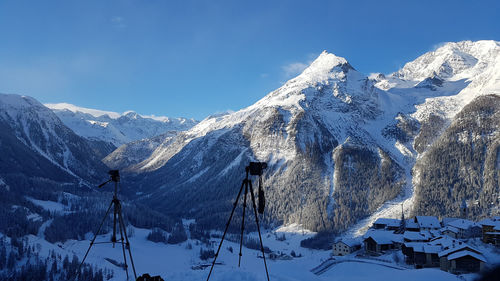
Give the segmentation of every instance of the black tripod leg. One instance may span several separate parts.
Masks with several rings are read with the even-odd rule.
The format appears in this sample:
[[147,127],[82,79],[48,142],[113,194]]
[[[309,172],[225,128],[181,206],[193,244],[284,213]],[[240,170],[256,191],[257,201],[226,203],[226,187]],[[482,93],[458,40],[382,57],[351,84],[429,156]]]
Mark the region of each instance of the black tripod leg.
[[240,267],[241,260],[242,254],[242,247],[244,231],[245,217],[246,204],[248,189],[248,181],[246,181],[244,195],[242,221],[241,230],[240,245],[239,258],[238,267]]
[[239,192],[233,205],[233,208],[228,221],[226,225],[225,230],[223,234],[222,238],[217,251],[214,257],[214,259],[211,266],[208,277],[207,276],[207,281],[209,280],[213,269],[217,258],[219,254],[220,250],[226,234],[231,221],[238,202],[244,186],[246,180],[243,180],[242,184],[240,188]]
[[255,218],[258,231],[261,248],[262,253],[263,255],[263,259],[265,267],[267,279],[268,281],[270,280],[269,277],[267,265],[265,255],[264,248],[262,240],[262,238],[260,230],[258,215],[256,207],[255,198],[253,189],[251,181],[249,181],[250,189],[250,191],[252,202]]
[[134,262],[132,256],[131,249],[126,230],[121,211],[118,215],[119,217],[119,222],[125,237],[127,249],[128,249],[130,259],[134,275],[135,279],[137,279],[137,277]]
[[116,235],[116,225],[117,219],[118,207],[120,203],[119,202],[117,198],[114,198],[113,200],[115,203],[115,205],[113,217],[113,232],[112,237],[113,247],[116,245],[114,243],[117,242]]
[[92,239],[89,247],[85,255],[78,268],[77,272],[75,276],[75,281],[78,276],[80,272],[81,267],[84,263],[88,255],[90,250],[94,243],[97,237],[97,236],[101,229],[113,205],[114,201],[112,201],[105,214],[97,230],[94,235],[93,239]]
[[[125,246],[125,241],[120,221],[119,224],[119,231],[121,238],[121,243],[123,255],[124,263],[127,279],[125,280],[129,280],[128,269],[127,261],[126,257]],[[115,219],[121,212],[121,206],[119,202],[118,201],[117,206],[119,207],[115,208],[116,213],[115,214]]]

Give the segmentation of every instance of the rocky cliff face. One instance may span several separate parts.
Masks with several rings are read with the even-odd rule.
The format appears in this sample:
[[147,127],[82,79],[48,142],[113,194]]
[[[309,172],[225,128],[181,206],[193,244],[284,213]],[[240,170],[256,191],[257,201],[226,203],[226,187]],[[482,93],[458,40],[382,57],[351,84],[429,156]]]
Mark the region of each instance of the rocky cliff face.
[[2,156],[0,160],[2,177],[14,181],[30,178],[43,178],[60,182],[88,184],[97,182],[104,177],[106,169],[94,152],[92,145],[69,129],[61,122],[53,112],[32,98],[23,96],[0,94],[0,125],[2,129],[0,135],[1,139],[0,146]]

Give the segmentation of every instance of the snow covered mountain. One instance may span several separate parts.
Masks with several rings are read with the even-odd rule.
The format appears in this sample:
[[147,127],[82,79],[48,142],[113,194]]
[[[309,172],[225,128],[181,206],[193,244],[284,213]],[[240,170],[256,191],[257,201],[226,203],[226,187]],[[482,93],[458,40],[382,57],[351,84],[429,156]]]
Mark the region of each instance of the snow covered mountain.
[[[474,185],[463,175],[451,178],[444,171],[437,182],[449,189],[451,195],[440,200],[448,205],[452,215],[456,204],[465,200],[472,205],[479,201],[482,207],[473,212],[477,217],[493,210],[489,206],[498,204],[498,163],[493,160],[498,150],[498,128],[492,125],[482,131],[474,130],[475,123],[464,117],[466,111],[489,124],[500,123],[497,115],[488,113],[496,110],[496,97],[500,95],[500,43],[495,41],[464,42],[446,44],[432,52],[423,55],[393,74],[374,74],[369,77],[357,71],[346,59],[324,52],[301,74],[253,105],[235,112],[211,116],[194,126],[195,121],[145,117],[132,112],[121,114],[81,108],[66,104],[49,105],[65,124],[86,139],[80,147],[99,152],[107,166],[127,171],[130,181],[127,185],[129,195],[172,216],[191,218],[208,227],[222,227],[226,217],[248,161],[258,160],[269,163],[264,179],[268,201],[264,222],[269,224],[298,223],[311,230],[332,229],[340,232],[358,223],[354,229],[361,230],[378,216],[400,216],[398,203],[404,203],[405,211],[423,212],[430,199],[421,192],[427,183],[428,169],[439,171],[444,163],[428,162],[435,155],[453,153],[443,140],[453,138],[470,140],[464,149],[482,147],[488,154],[466,159],[456,158],[459,169],[474,169],[475,174],[493,173],[493,179]],[[63,146],[50,150],[54,143],[70,146],[76,142],[59,137],[69,130],[42,106],[28,98],[22,98],[50,118],[35,117],[41,121],[40,129],[16,115],[9,114],[11,106],[20,102],[4,102],[3,119],[11,131],[2,135],[16,138],[51,164],[74,173],[94,161],[78,157],[73,159]],[[102,155],[105,141],[117,145],[127,143],[109,155]],[[45,123],[65,127],[53,137],[45,127]],[[454,193],[452,186],[474,186],[471,191]],[[444,196],[444,189],[435,188],[425,193],[430,196]],[[492,102],[490,107],[481,106],[488,99]],[[73,167],[77,161],[91,161]],[[212,211],[212,216],[206,217],[207,211]],[[435,195],[432,190],[442,190]],[[23,109],[16,112],[30,112]]]
[[[373,219],[370,214],[396,214],[396,205],[404,201],[407,211],[416,200],[414,187],[418,187],[418,175],[412,175],[412,168],[463,107],[479,96],[499,93],[500,60],[499,43],[494,41],[465,42],[449,43],[410,62],[398,72],[386,76],[379,74],[368,77],[358,72],[343,58],[324,52],[301,74],[250,107],[229,114],[207,118],[189,130],[167,138],[146,159],[127,168],[137,174],[134,190],[139,189],[143,195],[142,199],[164,211],[195,218],[208,224],[217,225],[214,218],[225,217],[246,165],[251,160],[266,161],[270,166],[264,179],[269,203],[266,210],[266,222],[290,223],[297,222],[310,229],[346,229],[362,218]],[[214,210],[212,218],[206,218],[206,210]],[[498,193],[498,183],[492,190]]]
[[0,164],[2,177],[9,182],[23,181],[34,178],[44,178],[60,182],[94,182],[103,176],[104,166],[96,156],[95,149],[85,140],[66,127],[53,112],[34,99],[26,96],[0,94],[0,146],[1,153]]
[[[488,213],[498,213],[499,209],[490,207],[499,205],[500,183],[480,180],[473,184],[470,176],[450,171],[450,169],[467,169],[470,174],[482,174],[482,179],[490,177],[498,178],[500,164],[491,165],[491,161],[498,152],[498,128],[490,124],[500,124],[499,116],[491,113],[500,110],[496,106],[500,93],[500,42],[488,40],[474,42],[468,41],[446,43],[434,51],[427,53],[408,63],[400,70],[389,75],[375,74],[371,76],[378,88],[382,89],[399,101],[398,109],[401,113],[396,119],[396,123],[385,128],[386,136],[397,140],[396,147],[410,162],[412,185],[407,190],[403,199],[389,202],[368,218],[362,221],[351,230],[358,235],[378,217],[400,216],[398,203],[403,203],[406,211],[410,211],[414,214],[424,214],[457,216],[460,204],[465,200],[471,205],[473,216],[481,217]],[[464,138],[463,134],[476,136],[463,146],[460,153],[468,153],[479,146],[483,151],[474,157],[457,157],[456,146],[443,143]],[[475,122],[463,121],[466,114],[472,114],[490,126],[487,130]],[[430,158],[447,159],[454,165],[440,161],[429,161]],[[434,179],[429,182],[429,171],[434,173]],[[478,207],[479,198],[483,198],[481,208]],[[485,129],[489,134],[477,133]],[[486,101],[490,102],[489,106],[481,105]]]
[[48,108],[52,109],[63,122],[67,126],[79,135],[91,140],[98,140],[113,144],[116,147],[130,142],[153,137],[169,131],[181,131],[189,129],[197,123],[194,119],[162,117],[152,116],[144,116],[132,111],[128,111],[122,114],[112,112],[80,107],[70,104],[62,103],[56,104],[45,104]]
[[[122,169],[124,209],[137,267],[143,272],[162,274],[170,280],[198,280],[206,277],[206,270],[190,270],[204,265],[199,255],[218,240],[205,230],[224,227],[248,163],[255,160],[268,162],[264,180],[267,204],[264,216],[264,245],[276,251],[301,253],[290,260],[270,261],[272,278],[311,280],[326,280],[339,275],[356,280],[355,269],[367,263],[356,264],[344,272],[338,267],[320,278],[308,271],[327,257],[329,252],[305,251],[299,245],[301,240],[311,235],[306,229],[343,231],[349,229],[347,235],[359,234],[378,217],[400,217],[400,202],[406,210],[421,215],[458,216],[458,208],[465,200],[472,218],[500,214],[500,41],[466,41],[447,44],[418,58],[393,74],[373,74],[368,77],[357,71],[343,58],[324,52],[300,75],[254,104],[236,112],[211,116],[187,130],[167,131],[146,140],[142,137],[161,127],[149,118],[132,113],[123,114],[78,108],[69,105],[51,106],[56,114],[32,98],[18,95],[0,95],[0,247],[8,251],[0,256],[12,266],[1,274],[10,274],[14,268],[23,273],[42,272],[66,281],[78,264],[78,258],[69,261],[74,254],[81,258],[87,249],[89,235],[101,221],[111,198],[106,187],[97,191],[80,186],[94,186],[107,178],[106,168],[101,161],[107,142],[117,145],[127,142],[102,160],[110,167]],[[231,253],[238,245],[239,237],[233,235],[222,250],[219,280],[258,279],[262,264],[257,251],[245,249],[245,265],[235,274]],[[96,267],[88,280],[102,280],[104,275],[111,280],[122,280],[121,250],[110,245],[98,245],[87,260]],[[382,271],[368,267],[368,272],[380,280],[399,273],[403,277],[455,280],[455,276],[433,269]],[[181,225],[189,238],[177,246],[146,241],[156,227],[170,238]],[[245,228],[249,237],[257,238],[252,222]],[[99,241],[109,241],[109,233],[98,236]],[[233,220],[239,220],[242,211],[238,209]],[[240,232],[233,222],[230,232]],[[271,227],[295,222],[285,227]],[[110,221],[104,228],[111,231]],[[87,274],[93,269],[86,265]]]
[[[353,68],[345,59],[323,52],[303,73],[252,106],[230,114],[207,118],[188,131],[182,132],[173,139],[167,139],[165,145],[160,145],[149,158],[129,168],[140,175],[137,179],[139,190],[145,194],[144,199],[156,206],[184,216],[193,216],[198,220],[217,225],[216,218],[225,217],[229,204],[243,175],[244,167],[251,160],[266,161],[269,165],[264,182],[267,187],[268,204],[266,217],[269,222],[299,222],[311,229],[343,229],[359,217],[368,215],[383,202],[396,196],[405,180],[403,168],[385,146],[381,132],[372,132],[369,126],[384,117],[380,100],[385,93],[374,86],[373,82]],[[358,192],[355,200],[344,200],[344,192]],[[206,217],[207,210],[214,210],[214,216]],[[383,174],[383,179],[373,180],[379,174]],[[365,186],[371,187],[369,192],[362,191]]]
[[171,140],[180,132],[176,131],[169,131],[165,133],[151,138],[142,139],[135,141],[122,145],[106,156],[102,161],[109,167],[113,169],[127,170],[130,167],[136,164],[140,163],[146,159],[161,145],[168,145],[168,140]]

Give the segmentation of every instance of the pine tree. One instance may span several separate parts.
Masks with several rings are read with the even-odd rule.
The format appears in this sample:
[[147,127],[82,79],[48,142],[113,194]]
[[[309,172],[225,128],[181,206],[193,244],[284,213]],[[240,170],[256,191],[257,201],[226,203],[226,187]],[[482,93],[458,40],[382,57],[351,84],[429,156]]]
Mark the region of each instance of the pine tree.
[[15,265],[15,255],[13,251],[10,251],[10,252],[7,263],[7,267],[9,270],[13,270]]
[[0,250],[0,270],[4,269],[6,266],[7,262],[7,258],[6,249],[4,245],[0,245],[1,249]]

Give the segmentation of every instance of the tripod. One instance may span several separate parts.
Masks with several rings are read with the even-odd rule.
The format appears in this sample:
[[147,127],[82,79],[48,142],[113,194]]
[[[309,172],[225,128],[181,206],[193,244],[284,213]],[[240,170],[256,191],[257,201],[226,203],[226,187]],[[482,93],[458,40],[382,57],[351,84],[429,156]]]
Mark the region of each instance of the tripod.
[[[109,173],[111,178],[107,181],[99,185],[99,189],[100,188],[112,181],[115,183],[114,193],[113,198],[103,218],[99,227],[95,233],[93,238],[90,243],[90,245],[82,261],[79,266],[75,279],[77,278],[80,273],[80,269],[88,255],[91,249],[94,244],[101,244],[112,243],[114,249],[115,243],[120,243],[122,248],[124,264],[124,268],[126,272],[127,280],[129,280],[128,268],[126,254],[126,248],[128,251],[135,279],[137,279],[137,277],[129,242],[126,231],[125,224],[123,220],[122,211],[122,206],[120,201],[117,196],[118,190],[118,182],[120,181],[119,170],[111,170],[107,173]],[[109,214],[112,207],[113,207],[113,233],[110,242],[95,242],[96,239],[105,221]],[[117,240],[117,225],[119,232],[120,236],[120,240]]]
[[[218,256],[225,237],[231,221],[239,200],[239,199],[244,187],[243,212],[241,230],[240,246],[239,255],[238,267],[240,267],[242,254],[242,248],[244,228],[245,219],[245,215],[247,196],[248,191],[250,192],[255,218],[256,223],[259,236],[260,243],[267,279],[269,281],[269,277],[266,260],[259,223],[254,193],[252,183],[249,178],[249,174],[262,176],[262,168],[268,167],[265,163],[261,163],[251,162],[250,165],[245,168],[246,174],[246,178],[242,182],[240,189],[235,201],[228,221],[226,224],[225,230],[211,266],[207,281],[209,281],[210,277]],[[261,190],[259,186],[259,213],[261,210],[261,201],[260,192]],[[256,172],[255,167],[257,166],[253,164],[259,164],[258,166],[260,167]],[[259,183],[262,181],[259,177]],[[263,204],[262,206],[262,212],[263,210]]]

